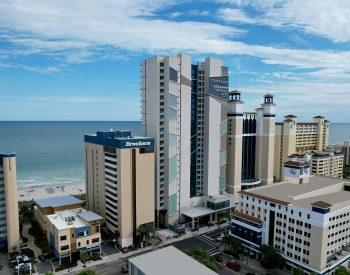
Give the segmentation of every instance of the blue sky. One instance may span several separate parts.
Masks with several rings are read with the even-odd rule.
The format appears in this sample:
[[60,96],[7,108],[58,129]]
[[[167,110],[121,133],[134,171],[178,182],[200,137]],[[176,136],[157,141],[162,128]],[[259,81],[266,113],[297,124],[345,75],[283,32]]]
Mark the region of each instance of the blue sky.
[[314,115],[323,115],[333,122],[350,122],[350,11],[350,2],[346,0],[307,0],[303,1],[281,0],[266,0],[156,1],[55,0],[30,0],[0,0],[0,120],[140,120],[139,99],[139,61],[150,56],[183,53],[191,54],[194,62],[199,62],[208,56],[222,58],[230,70],[230,86],[240,89],[248,112],[261,104],[263,94],[269,91],[274,94],[278,109],[278,120],[290,113],[297,115],[300,121],[310,121]]

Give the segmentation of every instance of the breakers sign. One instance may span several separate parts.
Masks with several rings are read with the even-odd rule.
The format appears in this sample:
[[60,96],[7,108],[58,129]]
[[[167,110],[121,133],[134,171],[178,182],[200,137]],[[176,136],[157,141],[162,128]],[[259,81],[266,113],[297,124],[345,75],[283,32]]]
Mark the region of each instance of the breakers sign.
[[151,146],[151,142],[149,141],[138,141],[134,142],[132,141],[128,141],[126,142],[125,143],[125,147],[132,147],[147,146]]
[[209,80],[209,94],[213,96],[218,97],[224,100],[228,100],[228,96],[229,88],[228,90],[229,82],[228,76],[220,76],[218,77],[210,77]]

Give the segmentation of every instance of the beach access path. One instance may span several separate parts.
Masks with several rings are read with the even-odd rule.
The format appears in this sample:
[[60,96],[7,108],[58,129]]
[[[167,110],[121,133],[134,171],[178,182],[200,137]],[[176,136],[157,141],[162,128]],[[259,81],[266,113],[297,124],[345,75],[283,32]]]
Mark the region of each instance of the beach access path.
[[33,236],[28,233],[30,232],[28,232],[31,227],[30,223],[23,226],[23,228],[22,235],[28,239],[28,248],[34,251],[35,257],[39,257],[37,256],[41,255],[41,250],[36,246],[34,242],[34,238]]

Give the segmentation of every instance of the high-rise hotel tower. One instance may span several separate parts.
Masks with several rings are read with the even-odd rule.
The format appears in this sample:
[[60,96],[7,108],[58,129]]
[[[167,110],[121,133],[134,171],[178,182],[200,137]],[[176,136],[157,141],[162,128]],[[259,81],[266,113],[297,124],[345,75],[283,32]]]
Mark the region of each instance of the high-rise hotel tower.
[[241,93],[238,91],[233,91],[229,93],[228,113],[228,144],[227,148],[228,153],[227,162],[227,192],[236,195],[238,191],[258,186],[260,184],[269,184],[273,183],[274,154],[275,120],[276,106],[273,101],[273,97],[270,93],[264,96],[264,101],[261,105],[261,107],[256,109],[256,112],[244,112],[244,103],[241,99]]
[[[141,93],[142,125],[143,135],[155,138],[156,172],[156,206],[157,226],[179,223],[183,216],[194,218],[187,210],[200,204],[213,206],[212,201],[208,204],[205,198],[215,201],[215,196],[222,195],[226,187],[227,100],[228,96],[228,69],[223,65],[223,61],[215,58],[206,58],[204,62],[193,66],[190,56],[180,54],[175,56],[159,57],[154,57],[141,62]],[[230,204],[228,197],[218,199],[228,208]]]
[[154,142],[152,138],[132,136],[130,131],[126,130],[118,130],[114,131],[98,131],[95,135],[89,134],[84,136],[85,146],[86,182],[87,208],[88,209],[97,213],[103,217],[102,223],[105,223],[109,231],[119,235],[118,240],[119,244],[123,247],[129,246],[136,242],[139,237],[137,230],[140,225],[149,224],[154,224],[154,146]]
[[20,246],[19,220],[18,213],[18,201],[17,197],[16,176],[16,159],[15,154],[4,154],[0,153],[0,248],[7,247],[8,251],[11,252],[19,250]]

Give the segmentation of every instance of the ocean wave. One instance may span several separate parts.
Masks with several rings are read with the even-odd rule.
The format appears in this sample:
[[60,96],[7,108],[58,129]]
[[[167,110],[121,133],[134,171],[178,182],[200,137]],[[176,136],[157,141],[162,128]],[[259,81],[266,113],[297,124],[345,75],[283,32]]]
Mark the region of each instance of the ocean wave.
[[17,180],[18,188],[38,187],[41,186],[49,185],[62,184],[70,184],[74,183],[83,182],[84,180],[83,178],[73,177],[75,178],[65,177],[51,177],[53,178],[43,179],[19,179]]

